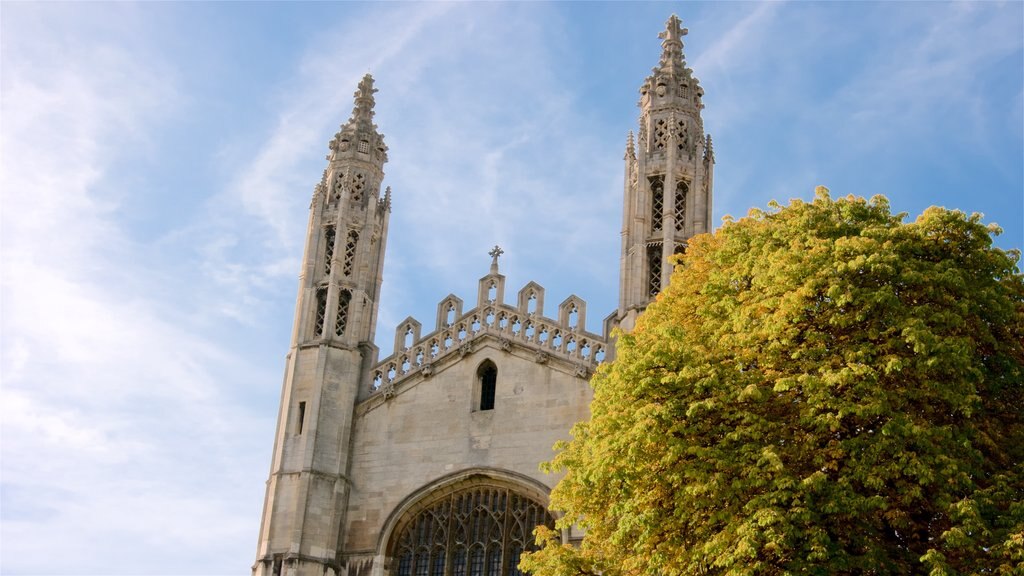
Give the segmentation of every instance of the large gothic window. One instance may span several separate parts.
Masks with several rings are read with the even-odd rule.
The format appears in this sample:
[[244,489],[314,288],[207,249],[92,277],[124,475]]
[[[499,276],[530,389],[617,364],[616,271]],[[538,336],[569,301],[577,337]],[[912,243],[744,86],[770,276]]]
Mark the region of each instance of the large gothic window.
[[542,504],[507,487],[486,485],[469,487],[454,491],[421,510],[399,527],[393,551],[392,576],[523,576],[517,565],[523,552],[536,549],[533,537],[533,529],[541,524],[553,527],[554,522]]

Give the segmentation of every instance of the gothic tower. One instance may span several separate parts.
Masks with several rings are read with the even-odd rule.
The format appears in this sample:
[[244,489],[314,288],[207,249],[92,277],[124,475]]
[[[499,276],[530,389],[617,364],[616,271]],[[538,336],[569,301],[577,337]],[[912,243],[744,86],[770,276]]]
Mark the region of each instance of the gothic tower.
[[336,574],[337,548],[349,496],[350,445],[354,405],[369,389],[366,379],[377,352],[373,344],[390,207],[390,188],[380,194],[387,148],[373,121],[374,81],[368,73],[358,85],[352,115],[330,143],[327,168],[313,195],[296,306],[296,314],[285,374],[270,475],[268,481],[254,574],[258,576]]
[[693,235],[711,231],[711,206],[714,157],[710,135],[705,135],[701,116],[703,91],[684,59],[682,37],[688,33],[677,16],[672,15],[659,37],[663,39],[661,60],[640,88],[640,109],[639,130],[635,147],[632,132],[628,137],[625,158],[625,175],[619,307],[614,322],[627,331],[633,328],[637,317],[669,281],[671,273],[670,257],[685,250],[687,240]]

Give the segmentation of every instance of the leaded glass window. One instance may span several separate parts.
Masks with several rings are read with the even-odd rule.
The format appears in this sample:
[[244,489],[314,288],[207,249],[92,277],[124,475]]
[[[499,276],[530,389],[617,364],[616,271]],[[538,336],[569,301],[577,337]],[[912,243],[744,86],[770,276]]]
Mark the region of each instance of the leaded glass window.
[[522,576],[518,564],[521,553],[536,549],[532,530],[541,523],[553,528],[553,519],[539,502],[505,487],[488,485],[471,487],[452,492],[417,513],[399,527],[392,554],[396,561],[393,574],[400,576]]

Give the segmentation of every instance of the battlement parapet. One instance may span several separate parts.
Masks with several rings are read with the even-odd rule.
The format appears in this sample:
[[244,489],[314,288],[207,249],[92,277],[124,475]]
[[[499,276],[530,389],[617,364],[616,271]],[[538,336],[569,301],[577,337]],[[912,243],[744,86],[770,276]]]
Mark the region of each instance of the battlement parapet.
[[529,282],[519,291],[515,306],[504,303],[504,276],[492,269],[492,273],[480,279],[477,306],[463,313],[463,301],[452,293],[439,302],[434,331],[421,336],[422,324],[410,316],[396,326],[393,354],[372,366],[369,375],[370,395],[393,392],[396,384],[416,375],[428,377],[440,367],[471,352],[475,343],[486,337],[493,337],[506,352],[518,348],[534,352],[536,361],[545,362],[551,359],[560,359],[576,366],[576,375],[587,378],[607,354],[609,335],[589,332],[585,329],[586,302],[573,294],[559,304],[556,318],[544,316],[544,288],[535,282]]

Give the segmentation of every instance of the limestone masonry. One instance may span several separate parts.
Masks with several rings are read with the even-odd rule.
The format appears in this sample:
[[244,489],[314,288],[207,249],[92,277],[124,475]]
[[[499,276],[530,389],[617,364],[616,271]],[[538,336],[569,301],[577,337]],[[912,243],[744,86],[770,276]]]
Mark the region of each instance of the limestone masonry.
[[[519,555],[533,546],[533,527],[553,520],[545,505],[557,478],[540,473],[538,463],[550,459],[554,442],[568,438],[571,424],[587,418],[592,392],[587,382],[597,365],[613,353],[612,328],[630,330],[645,307],[669,280],[668,257],[685,249],[687,238],[711,230],[713,151],[701,119],[703,89],[684,63],[681,21],[672,15],[662,33],[662,59],[640,88],[640,119],[636,141],[630,132],[626,146],[619,307],[604,320],[602,334],[586,332],[587,303],[572,295],[556,305],[546,301],[543,287],[532,281],[510,296],[499,268],[500,247],[491,251],[492,263],[471,303],[450,294],[438,304],[436,317],[426,327],[410,316],[395,329],[393,355],[379,360],[375,330],[393,193],[382,185],[388,148],[372,120],[375,88],[369,74],[359,83],[352,115],[329,144],[328,166],[313,193],[290,349],[287,359],[272,461],[253,572],[255,576],[518,576]],[[577,540],[581,534],[564,533],[565,540]]]

